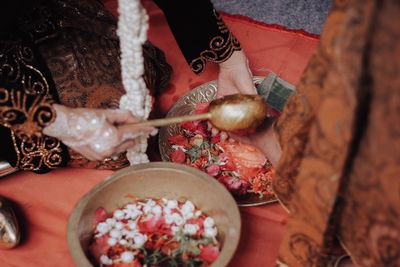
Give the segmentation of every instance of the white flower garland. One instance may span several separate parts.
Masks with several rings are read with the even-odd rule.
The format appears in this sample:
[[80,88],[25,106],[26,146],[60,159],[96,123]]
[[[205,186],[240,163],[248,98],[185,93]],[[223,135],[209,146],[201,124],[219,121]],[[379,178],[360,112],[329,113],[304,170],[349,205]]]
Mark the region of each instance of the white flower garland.
[[[141,5],[139,0],[119,0],[118,5],[119,18],[118,25],[118,29],[117,33],[120,39],[122,83],[127,93],[120,98],[120,109],[130,110],[137,118],[144,120],[148,118],[152,104],[151,97],[142,76],[144,72],[144,62],[142,46],[147,39],[148,21],[148,17],[145,10]],[[127,157],[131,165],[147,162],[149,161],[146,154],[148,134],[135,139],[135,145],[127,151]]]

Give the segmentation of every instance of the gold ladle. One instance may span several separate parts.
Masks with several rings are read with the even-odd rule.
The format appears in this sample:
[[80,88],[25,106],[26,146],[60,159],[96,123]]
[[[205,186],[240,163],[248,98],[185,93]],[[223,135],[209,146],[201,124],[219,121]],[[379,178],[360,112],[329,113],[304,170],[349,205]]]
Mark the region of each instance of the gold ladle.
[[189,115],[142,121],[137,123],[121,125],[119,128],[134,127],[151,126],[155,127],[164,126],[190,121],[201,120],[209,120],[217,129],[225,131],[234,131],[255,128],[261,124],[266,117],[267,113],[267,105],[263,97],[259,95],[233,94],[212,101],[209,106],[207,113]]

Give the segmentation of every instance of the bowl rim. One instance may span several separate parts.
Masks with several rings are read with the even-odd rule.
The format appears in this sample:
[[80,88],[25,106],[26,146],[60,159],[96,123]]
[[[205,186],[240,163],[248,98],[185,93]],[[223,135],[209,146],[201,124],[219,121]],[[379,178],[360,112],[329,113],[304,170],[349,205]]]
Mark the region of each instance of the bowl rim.
[[77,234],[78,228],[78,223],[80,219],[82,211],[86,206],[93,195],[94,195],[108,185],[129,173],[132,172],[148,169],[173,169],[191,173],[199,177],[214,186],[220,187],[222,188],[221,193],[223,197],[228,199],[232,204],[234,214],[232,214],[233,218],[236,218],[236,221],[230,221],[236,226],[237,234],[231,236],[228,244],[226,241],[221,251],[222,252],[227,255],[231,255],[231,257],[218,257],[216,261],[211,266],[215,267],[220,266],[227,266],[238,247],[241,234],[241,218],[239,209],[234,198],[222,184],[203,172],[193,167],[182,164],[171,162],[154,162],[144,163],[123,168],[108,176],[102,181],[96,185],[82,197],[75,206],[70,215],[67,225],[67,243],[70,254],[75,264],[80,267],[93,266],[82,249],[75,249],[78,248],[82,248]]

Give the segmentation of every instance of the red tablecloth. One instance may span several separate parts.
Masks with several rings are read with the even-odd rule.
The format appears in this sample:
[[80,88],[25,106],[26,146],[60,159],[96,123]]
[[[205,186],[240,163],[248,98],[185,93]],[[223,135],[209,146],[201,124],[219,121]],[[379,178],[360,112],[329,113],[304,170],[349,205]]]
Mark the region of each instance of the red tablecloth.
[[[23,267],[28,266],[68,266],[75,266],[67,248],[66,231],[69,216],[78,200],[95,185],[114,172],[110,171],[73,168],[64,168],[43,175],[39,175],[28,172],[19,172],[4,178],[0,179],[0,195],[15,201],[18,205],[22,220],[23,238],[20,246],[11,250],[0,250],[0,266],[4,267],[11,266]],[[318,42],[314,36],[303,33],[286,30],[280,27],[259,23],[243,17],[223,14],[224,20],[240,41],[249,59],[251,68],[254,75],[266,76],[271,70],[290,82],[296,85]],[[278,203],[264,206],[241,208],[242,224],[241,240],[230,266],[273,266],[278,252],[287,217],[286,213]],[[150,1],[145,0],[144,4],[150,17],[150,26],[149,39],[164,51],[168,61],[174,69],[174,75],[170,86],[157,101],[157,112],[160,116],[165,114],[175,101],[189,90],[209,81],[217,79],[217,67],[210,63],[203,75],[197,76],[192,73],[186,63],[169,29],[162,12]],[[115,0],[106,0],[105,3],[115,14],[117,5]]]

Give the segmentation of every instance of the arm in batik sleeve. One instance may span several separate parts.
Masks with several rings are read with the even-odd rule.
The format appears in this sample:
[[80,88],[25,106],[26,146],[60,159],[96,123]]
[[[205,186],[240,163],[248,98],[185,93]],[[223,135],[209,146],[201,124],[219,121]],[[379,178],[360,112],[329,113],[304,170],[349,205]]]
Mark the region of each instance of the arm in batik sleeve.
[[9,37],[0,39],[0,132],[2,147],[0,156],[9,161],[11,165],[23,170],[28,170],[40,173],[46,172],[57,167],[65,166],[69,158],[67,148],[57,139],[42,134],[42,129],[48,125],[54,120],[56,115],[54,110],[52,104],[57,102],[57,96],[54,84],[48,71],[47,66],[33,46],[25,43],[20,38],[14,38],[11,41]]
[[212,4],[209,0],[153,0],[163,11],[174,36],[183,54],[191,69],[194,73],[199,74],[204,71],[207,61],[218,63],[226,61],[232,54],[235,50],[241,50],[240,44],[225,24],[220,15],[214,8]]

